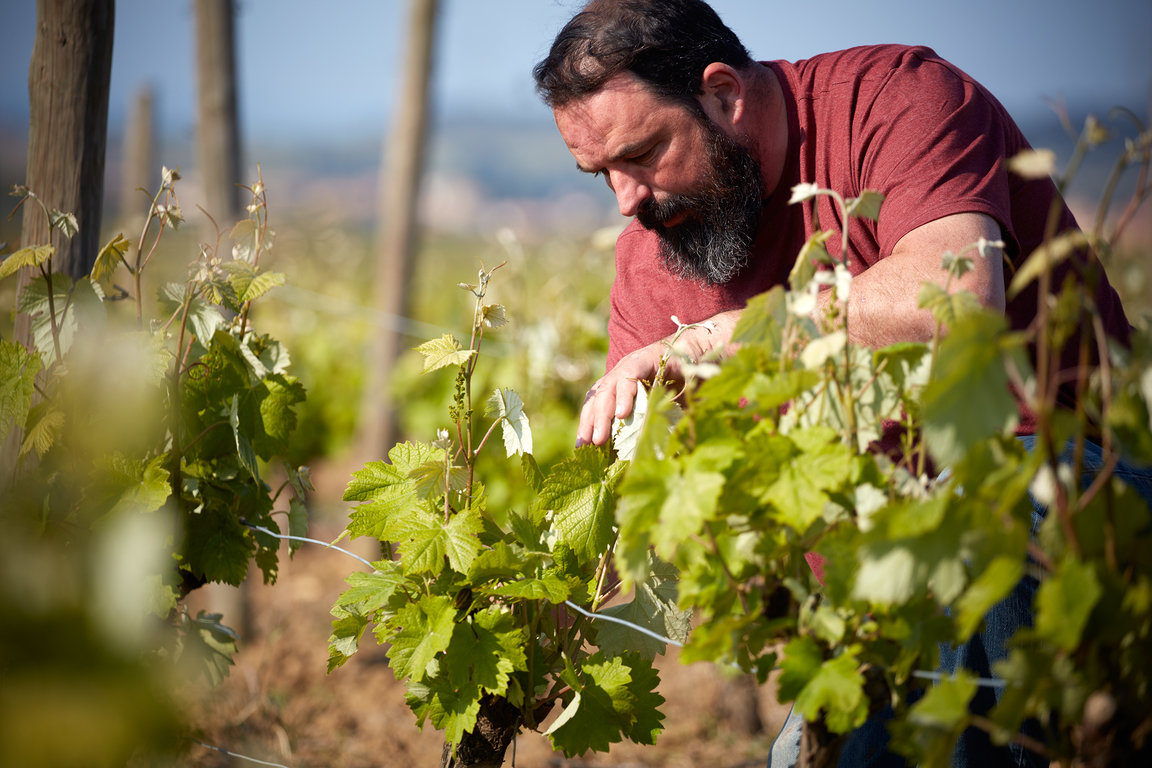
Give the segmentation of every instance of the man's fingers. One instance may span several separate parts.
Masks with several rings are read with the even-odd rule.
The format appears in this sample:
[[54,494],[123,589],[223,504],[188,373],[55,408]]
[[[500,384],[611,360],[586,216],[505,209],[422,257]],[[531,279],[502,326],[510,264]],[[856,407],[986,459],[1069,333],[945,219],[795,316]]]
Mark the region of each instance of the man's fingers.
[[651,378],[656,372],[660,357],[659,345],[651,345],[627,356],[609,373],[598,381],[587,393],[580,414],[576,443],[577,447],[590,443],[601,446],[610,440],[614,418],[625,418],[632,413],[639,385],[637,381]]
[[599,383],[591,388],[586,395],[580,413],[577,434],[576,447],[592,443],[594,429],[596,400],[599,394]]
[[614,384],[601,381],[586,394],[580,415],[576,443],[577,447],[587,444],[604,445],[611,437],[613,424],[615,418],[625,418],[633,411],[638,385],[634,379],[622,379]]
[[632,413],[638,389],[638,383],[636,379],[629,378],[620,380],[617,384],[616,389],[615,407],[613,413],[614,417],[622,419],[627,417]]
[[592,421],[593,425],[591,442],[596,445],[604,445],[610,439],[613,420],[616,409],[617,388],[609,385],[601,387],[591,404],[592,408]]

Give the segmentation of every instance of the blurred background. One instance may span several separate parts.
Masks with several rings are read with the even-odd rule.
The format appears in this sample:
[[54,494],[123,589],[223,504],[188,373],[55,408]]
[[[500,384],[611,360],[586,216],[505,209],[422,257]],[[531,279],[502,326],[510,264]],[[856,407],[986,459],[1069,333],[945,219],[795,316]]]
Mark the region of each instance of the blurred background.
[[[477,268],[508,262],[494,277],[488,300],[506,305],[512,323],[488,335],[478,391],[511,386],[524,398],[542,468],[570,455],[582,393],[603,370],[613,236],[624,224],[605,185],[578,172],[534,90],[530,72],[562,25],[583,4],[577,0],[442,0],[434,27],[425,166],[416,207],[415,260],[403,313],[386,312],[372,286],[376,250],[389,232],[381,220],[380,190],[402,97],[410,2],[399,0],[238,0],[235,5],[236,80],[242,184],[263,178],[276,243],[269,266],[288,277],[260,306],[254,322],[286,344],[293,372],[308,389],[288,461],[312,466],[316,492],[310,502],[312,535],[329,541],[342,530],[348,509],[340,497],[353,469],[384,454],[357,439],[366,405],[383,389],[367,366],[375,340],[398,331],[402,349],[386,385],[398,418],[397,439],[431,440],[446,421],[454,384],[451,370],[422,377],[414,346],[448,331],[465,340],[471,328],[472,297],[455,286],[475,281]],[[1109,111],[1122,105],[1147,123],[1152,87],[1152,0],[970,0],[961,6],[910,0],[806,3],[716,0],[712,4],[757,59],[797,59],[854,45],[891,42],[929,45],[989,88],[1016,118],[1034,146],[1055,149],[1062,169],[1087,114],[1097,115],[1114,129],[1112,138],[1087,156],[1067,194],[1081,221],[1090,220],[1108,174],[1134,127]],[[416,731],[398,685],[370,649],[332,677],[324,677],[329,609],[354,563],[325,550],[304,548],[283,569],[278,587],[248,586],[236,610],[244,612],[237,669],[223,686],[189,703],[183,717],[206,741],[297,765],[385,765],[435,761],[441,734]],[[130,158],[141,144],[138,115],[149,116],[147,188],[156,190],[162,166],[180,169],[179,195],[190,226],[164,244],[164,271],[180,277],[196,256],[205,194],[196,138],[197,88],[194,0],[120,0],[116,3],[101,244],[147,209],[147,197],[134,189]],[[763,719],[735,729],[742,712],[724,714],[725,689],[713,675],[695,670],[666,674],[671,728],[659,747],[630,752],[625,744],[601,764],[761,764],[780,716],[765,688]],[[37,18],[34,0],[1,0],[0,13],[0,183],[6,189],[25,180],[29,118],[27,75]],[[1145,207],[1108,268],[1132,315],[1152,309],[1146,274],[1152,230]],[[522,503],[519,470],[483,469],[492,509]],[[519,765],[560,765],[541,739],[521,743]],[[182,757],[190,765],[228,765],[228,758],[206,748]],[[0,242],[20,243],[20,219],[0,216]],[[0,285],[0,305],[10,307],[12,280]],[[0,336],[8,339],[9,316],[0,318]],[[227,601],[235,594],[197,599]]]
[[[852,45],[886,42],[927,44],[990,88],[1022,124],[1035,144],[1046,145],[1062,133],[1051,103],[1066,102],[1076,124],[1086,111],[1102,113],[1119,104],[1145,114],[1152,75],[1152,4],[1144,0],[971,0],[961,10],[909,0],[868,3],[834,0],[820,4],[818,18],[809,4],[748,0],[718,0],[713,5],[757,58],[794,60]],[[342,209],[344,216],[361,220],[371,215],[381,144],[396,104],[407,26],[407,3],[399,1],[333,0],[320,4],[306,0],[240,0],[236,5],[237,78],[243,158],[250,173],[258,161],[282,211]],[[437,24],[431,93],[430,176],[425,193],[425,222],[437,228],[483,232],[505,225],[585,231],[607,194],[571,172],[572,162],[552,130],[550,114],[533,93],[530,69],[546,52],[554,34],[581,4],[576,0],[444,0]],[[123,0],[117,3],[109,119],[109,184],[117,180],[119,142],[139,90],[152,89],[154,104],[157,165],[179,166],[189,182],[195,179],[194,133],[195,83],[193,14],[188,0]],[[31,50],[36,6],[32,0],[9,0],[0,5],[0,125],[3,179],[20,178],[22,137],[27,128],[28,101],[25,75]],[[566,194],[588,199],[575,208],[571,197],[562,207],[566,215],[527,215],[526,204],[558,200]]]

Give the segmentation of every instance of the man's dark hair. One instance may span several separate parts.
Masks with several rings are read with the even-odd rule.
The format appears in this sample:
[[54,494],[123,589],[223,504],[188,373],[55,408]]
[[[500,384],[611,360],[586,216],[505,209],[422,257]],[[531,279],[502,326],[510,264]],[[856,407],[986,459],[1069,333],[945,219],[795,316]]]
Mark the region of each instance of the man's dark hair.
[[533,68],[537,91],[548,106],[557,108],[599,91],[608,80],[623,72],[630,72],[647,84],[655,94],[684,103],[695,103],[694,96],[700,93],[703,71],[711,62],[721,62],[740,69],[753,62],[749,53],[737,37],[721,20],[712,8],[700,0],[593,0],[565,25],[556,38],[547,57]]

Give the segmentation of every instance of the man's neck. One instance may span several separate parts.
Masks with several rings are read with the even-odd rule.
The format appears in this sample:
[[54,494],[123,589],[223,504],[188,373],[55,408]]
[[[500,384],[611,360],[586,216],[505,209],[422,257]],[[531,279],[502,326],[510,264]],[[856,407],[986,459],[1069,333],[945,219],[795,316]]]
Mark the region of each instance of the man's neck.
[[765,187],[765,195],[770,196],[779,184],[786,163],[789,143],[787,113],[784,101],[783,89],[773,69],[766,64],[754,63],[740,73],[748,83],[749,94],[746,100],[747,118],[741,132],[743,142],[761,166]]

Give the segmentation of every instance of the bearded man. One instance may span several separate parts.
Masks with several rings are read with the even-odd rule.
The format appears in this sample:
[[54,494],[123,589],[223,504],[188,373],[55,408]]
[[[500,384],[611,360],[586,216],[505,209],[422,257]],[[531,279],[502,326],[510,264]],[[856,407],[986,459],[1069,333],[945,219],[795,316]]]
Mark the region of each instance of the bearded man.
[[[988,90],[928,48],[890,45],[861,47],[796,62],[754,61],[736,35],[701,0],[593,0],[563,28],[534,72],[538,92],[553,110],[557,127],[581,171],[602,177],[615,194],[622,215],[635,218],[616,241],[616,276],[611,292],[607,373],[591,388],[580,415],[577,443],[605,444],[614,420],[631,414],[639,382],[654,378],[677,319],[698,325],[679,336],[678,346],[691,360],[728,347],[736,320],[749,298],[785,282],[800,248],[814,231],[839,225],[839,216],[826,195],[790,206],[791,188],[808,183],[854,198],[869,189],[885,195],[877,221],[854,219],[849,226],[849,269],[855,277],[846,310],[852,342],[875,347],[931,339],[936,323],[916,302],[922,282],[945,283],[940,257],[980,241],[1003,242],[1003,252],[974,260],[974,268],[949,284],[949,291],[971,291],[985,306],[1005,312],[1013,329],[1026,329],[1035,318],[1039,299],[1036,285],[1006,302],[1004,276],[1044,242],[1050,209],[1056,204],[1059,232],[1077,227],[1051,180],[1015,177],[1006,160],[1030,147],[1012,118]],[[1080,273],[1098,273],[1094,298],[1105,331],[1123,345],[1131,332],[1119,299],[1091,253],[1085,251],[1053,272],[1052,292]],[[1029,618],[1027,599],[988,623],[990,630],[949,659],[987,676],[990,663],[1005,654],[1004,641]],[[957,764],[1026,764],[1030,757],[1017,748],[1010,754],[978,734],[961,742]],[[844,749],[841,765],[892,763],[882,729]],[[1023,411],[1019,433],[1028,436],[1035,425]],[[827,240],[832,257],[838,258],[839,234]],[[788,765],[790,757],[775,754],[773,764]],[[679,375],[675,356],[665,374]],[[818,314],[824,312],[831,293],[824,292]],[[1077,365],[1073,350],[1064,368]]]

